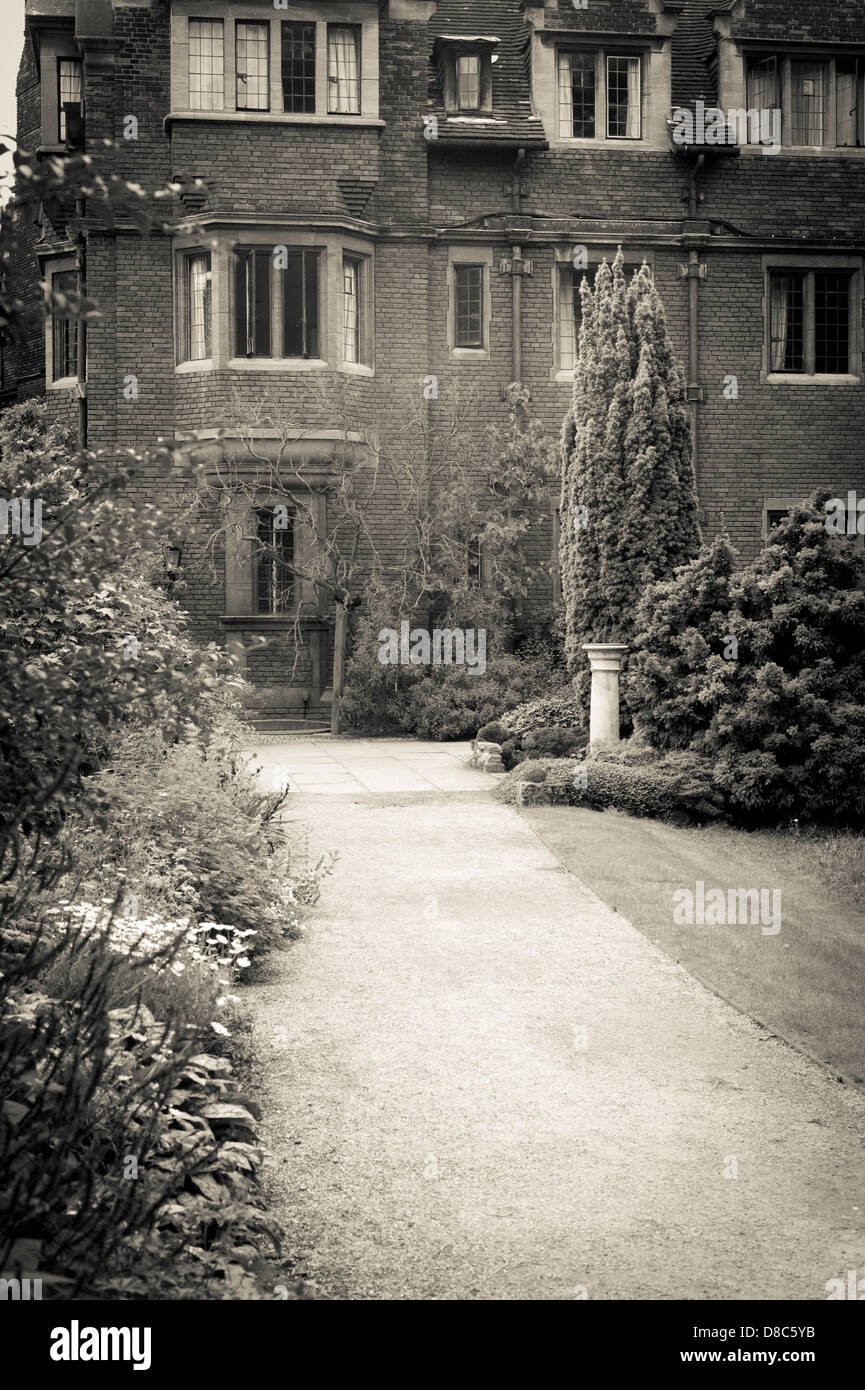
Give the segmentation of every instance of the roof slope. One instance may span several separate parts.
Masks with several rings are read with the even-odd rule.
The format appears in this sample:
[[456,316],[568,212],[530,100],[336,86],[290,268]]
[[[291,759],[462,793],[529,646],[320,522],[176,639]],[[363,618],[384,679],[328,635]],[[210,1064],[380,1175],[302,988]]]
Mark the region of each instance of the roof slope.
[[672,104],[674,108],[693,106],[696,100],[701,98],[709,105],[717,105],[716,71],[715,67],[716,47],[707,0],[684,0],[683,9],[672,40]]

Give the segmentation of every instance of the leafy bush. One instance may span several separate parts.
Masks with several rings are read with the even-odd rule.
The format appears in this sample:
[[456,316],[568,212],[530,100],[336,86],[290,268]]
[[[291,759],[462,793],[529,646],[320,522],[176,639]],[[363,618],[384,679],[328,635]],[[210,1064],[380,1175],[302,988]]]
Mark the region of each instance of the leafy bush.
[[477,733],[477,739],[483,741],[488,741],[502,744],[508,737],[508,732],[503,725],[493,720],[479,729]]
[[102,805],[99,819],[73,818],[64,836],[75,845],[77,875],[96,879],[102,869],[122,874],[127,896],[155,906],[167,916],[211,920],[256,933],[251,948],[259,956],[280,941],[296,937],[303,931],[284,849],[273,853],[270,823],[285,801],[285,792],[262,793],[242,765],[192,744],[177,745],[168,756],[154,748],[154,741],[130,736],[110,764],[92,779]]
[[[161,587],[159,511],[117,499],[127,473],[91,455],[65,456],[68,440],[47,422],[44,407],[28,403],[0,419],[0,482],[17,496],[43,502],[42,541],[29,547],[13,535],[0,550],[0,1215],[0,1278],[41,1278],[48,1298],[259,1298],[273,1280],[279,1232],[268,1217],[257,1185],[261,1154],[254,1135],[255,1108],[232,1077],[232,1063],[221,1055],[238,1020],[231,986],[245,968],[250,940],[262,946],[300,929],[292,886],[270,828],[281,797],[263,796],[234,760],[241,684],[217,648],[199,649],[186,636],[181,612]],[[173,461],[165,450],[150,461],[167,472]],[[315,892],[307,873],[302,892]]]
[[744,823],[776,823],[793,817],[827,823],[860,823],[865,815],[865,556],[826,531],[825,494],[793,510],[758,558],[738,571],[730,544],[722,538],[707,546],[671,580],[648,591],[639,609],[639,627],[629,678],[638,708],[638,726],[659,749],[688,749],[708,760],[714,784],[725,794],[733,814]]
[[522,748],[535,757],[565,757],[586,746],[588,739],[587,733],[578,729],[561,726],[553,726],[528,732],[522,737]]
[[[267,1215],[256,1185],[262,1157],[255,1133],[256,1107],[233,1080],[230,1062],[207,1051],[198,1032],[179,1018],[159,1022],[141,1001],[139,985],[152,973],[169,970],[177,955],[172,944],[138,959],[113,951],[105,934],[79,922],[25,936],[5,934],[0,943],[0,1078],[4,1098],[0,1115],[0,1166],[4,1182],[0,1212],[0,1274],[42,1279],[46,1298],[261,1298],[263,1282],[273,1285],[280,1232]],[[51,996],[41,984],[62,955],[74,959],[87,957],[86,971],[69,973],[67,986]],[[131,1002],[116,1005],[117,995],[131,989]]]
[[532,730],[522,735],[515,735],[502,723],[494,722],[485,726],[479,731],[478,736],[501,744],[503,763],[507,771],[527,758],[552,757],[567,757],[585,747],[589,737],[583,729],[553,726]]
[[[8,409],[0,420],[0,476],[20,499],[43,503],[41,543],[24,546],[23,537],[9,536],[0,550],[0,690],[0,834],[15,854],[23,851],[19,840],[35,826],[55,827],[66,804],[87,793],[83,778],[106,757],[119,730],[156,721],[167,743],[197,731],[206,739],[236,705],[243,685],[217,646],[199,648],[184,634],[185,618],[176,604],[152,581],[159,570],[163,519],[157,508],[131,505],[117,495],[128,474],[94,455],[62,456],[63,437],[49,423],[44,406],[28,403]],[[151,461],[155,469],[171,469],[172,457],[165,450]]]
[[512,655],[500,654],[489,660],[485,675],[472,675],[464,667],[450,666],[434,667],[408,690],[400,723],[402,730],[430,739],[463,739],[475,737],[476,731],[502,711],[523,701],[528,690],[536,688],[540,674],[537,666]]
[[512,736],[525,734],[543,728],[562,725],[572,727],[578,726],[580,722],[576,699],[572,685],[568,683],[546,695],[529,700],[502,714],[500,721]]

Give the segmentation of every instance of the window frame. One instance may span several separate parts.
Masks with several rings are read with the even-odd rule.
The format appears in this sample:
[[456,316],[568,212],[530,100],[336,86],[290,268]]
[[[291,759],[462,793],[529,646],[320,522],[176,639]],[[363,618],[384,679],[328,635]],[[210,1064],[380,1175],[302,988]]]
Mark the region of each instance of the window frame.
[[[449,358],[453,361],[478,362],[489,361],[491,357],[492,296],[493,246],[480,244],[457,244],[448,246],[446,332]],[[483,347],[459,347],[456,342],[456,270],[466,265],[482,266],[482,325]]]
[[[364,106],[363,57],[363,25],[357,22],[334,21],[328,20],[326,24],[325,39],[326,67],[325,75],[326,91],[326,115],[331,116],[359,116],[363,114]],[[346,111],[335,110],[331,103],[332,82],[339,80],[331,77],[331,33],[339,29],[350,30],[354,35],[357,91],[357,108]]]
[[[845,256],[810,258],[799,256],[767,256],[762,257],[763,281],[763,337],[761,383],[771,385],[862,385],[862,258]],[[821,274],[840,274],[849,276],[848,323],[848,370],[844,372],[816,372],[816,351],[815,276]],[[801,274],[805,280],[803,303],[803,371],[798,371],[772,368],[772,282],[774,275]]]
[[[446,41],[446,46],[443,50],[443,98],[445,111],[452,115],[478,114],[492,111],[492,59],[498,45],[491,42],[485,44],[465,42]],[[462,105],[460,101],[459,82],[459,62],[466,58],[475,58],[478,62],[478,100],[475,106]]]
[[[45,379],[46,389],[70,390],[77,386],[80,379],[80,365],[77,361],[77,319],[61,320],[60,316],[49,312],[45,316]],[[73,375],[55,376],[56,330],[55,324],[59,321],[69,323],[75,335],[75,357],[76,371]],[[43,283],[49,293],[53,291],[54,277],[63,274],[77,274],[76,258],[73,254],[60,257],[55,257],[45,263]]]
[[[204,370],[212,365],[214,349],[214,260],[211,250],[200,247],[188,247],[178,253],[177,338],[177,365],[195,369]],[[202,357],[191,357],[192,338],[191,291],[192,263],[199,258],[207,260],[206,283],[209,287],[209,294],[204,294],[204,338],[205,348],[209,348]]]
[[[363,260],[360,256],[344,250],[341,259],[343,288],[342,299],[342,331],[340,347],[340,358],[343,366],[354,367],[366,365],[364,361],[364,348],[363,317],[364,313]],[[348,303],[346,279],[346,266],[353,266],[355,292],[353,357],[346,350],[348,342]]]
[[[295,0],[286,8],[274,6],[273,0],[232,0],[172,0],[171,40],[170,109],[166,120],[195,120],[259,122],[294,124],[340,124],[384,127],[379,111],[379,31],[382,20],[377,6],[344,0],[330,12],[308,0]],[[192,108],[189,75],[190,21],[211,19],[215,15],[224,14],[223,70],[223,108]],[[268,107],[237,106],[237,24],[268,24]],[[354,29],[357,55],[357,113],[342,113],[330,111],[328,75],[328,24]],[[303,109],[291,109],[282,80],[282,24],[311,25],[313,49],[308,60],[315,65],[314,84],[309,84]],[[229,24],[235,25],[233,41]]]
[[[282,98],[282,109],[285,114],[294,114],[314,115],[316,110],[318,66],[317,25],[316,20],[298,19],[280,19],[280,87]],[[311,108],[306,105],[299,107],[287,105],[286,70],[286,35],[290,30],[312,30],[312,85]],[[308,101],[308,93],[304,89],[303,96],[304,103]],[[308,77],[304,76],[301,81],[305,89]],[[307,59],[301,61],[307,63]]]
[[[454,349],[464,351],[482,351],[488,347],[485,331],[484,299],[486,266],[483,261],[464,261],[456,264],[453,271],[454,283],[453,338]],[[478,322],[478,341],[460,341],[460,294],[461,276],[469,272],[478,272],[478,283],[477,287],[478,303],[476,314]],[[467,316],[475,318],[475,310],[469,310]]]
[[[324,306],[325,248],[304,242],[238,242],[232,245],[233,275],[231,301],[231,319],[229,327],[230,365],[243,363],[326,365],[323,353],[322,332],[325,321]],[[288,330],[287,309],[287,285],[284,268],[276,266],[274,256],[276,248],[283,246],[301,256],[301,295],[304,308],[302,321],[304,335],[310,330],[305,307],[308,288],[307,257],[315,257],[316,306],[314,327],[316,335],[315,349],[298,354],[286,352]],[[255,341],[256,329],[250,337],[250,288],[258,300],[257,270],[253,272],[252,281],[244,265],[255,264],[259,259],[267,263],[267,288],[269,351],[249,351],[249,343]],[[237,278],[242,272],[245,278],[246,292],[246,329],[247,351],[242,354],[239,341],[240,321],[238,310],[241,287]]]
[[68,132],[65,127],[66,123],[66,114],[63,108],[63,100],[62,87],[63,83],[62,68],[64,64],[71,64],[77,69],[79,96],[79,105],[82,116],[84,111],[84,81],[83,60],[79,57],[60,54],[56,57],[57,138],[58,144],[65,145],[68,140]]
[[[752,86],[753,72],[758,63],[772,60],[776,63],[775,102],[781,113],[781,145],[785,151],[852,151],[865,149],[865,50],[850,53],[804,48],[801,52],[779,48],[746,49],[743,60],[745,98],[748,109],[752,108]],[[793,123],[793,63],[823,63],[827,70],[827,89],[825,101],[825,137],[822,142],[809,144],[793,143],[791,138]],[[857,140],[855,144],[838,144],[838,66],[850,62],[855,64],[856,111]],[[760,148],[761,142],[749,142],[750,148]]]
[[[271,110],[271,67],[272,25],[268,19],[243,18],[245,19],[235,19],[234,32],[234,94],[235,110],[239,113],[265,113]],[[240,83],[239,48],[241,28],[264,30],[266,35],[264,90],[266,105],[240,106]]]
[[[225,19],[196,14],[189,16],[187,25],[186,66],[187,94],[189,109],[196,112],[205,113],[216,111],[222,112],[226,110],[225,87],[226,55]],[[192,76],[191,65],[192,61],[190,27],[194,23],[216,25],[221,37],[222,66],[218,84],[220,100],[219,105],[200,106],[192,104],[191,81]],[[211,75],[214,79],[219,71],[215,66]]]
[[[563,42],[555,44],[554,56],[556,138],[561,141],[601,144],[623,144],[633,145],[644,141],[646,126],[644,107],[646,96],[646,74],[648,51],[645,47],[635,48],[627,44],[609,43],[596,44]],[[574,54],[591,55],[594,59],[594,135],[575,135],[573,131],[574,109],[571,84],[569,131],[562,131],[563,113],[561,73],[562,60]],[[637,105],[637,135],[610,135],[609,66],[612,61],[637,62],[639,90]]]
[[[263,502],[256,500],[251,509],[255,534],[252,540],[252,613],[258,618],[286,618],[296,612],[300,587],[296,570],[298,558],[297,550],[298,519],[296,506],[288,497],[281,502]],[[286,587],[288,598],[279,606],[262,607],[261,580],[263,564],[265,560],[261,536],[262,518],[265,514],[270,516],[270,535],[290,536],[292,576]],[[286,506],[290,520],[290,526],[277,532],[274,527],[275,511],[278,505]],[[271,549],[282,549],[271,541]],[[272,594],[269,602],[273,604]]]

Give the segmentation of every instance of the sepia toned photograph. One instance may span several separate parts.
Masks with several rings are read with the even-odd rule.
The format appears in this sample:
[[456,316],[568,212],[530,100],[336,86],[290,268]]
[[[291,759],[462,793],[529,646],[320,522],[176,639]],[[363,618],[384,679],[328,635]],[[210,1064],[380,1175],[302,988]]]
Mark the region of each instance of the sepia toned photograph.
[[823,1370],[853,1322],[815,1305],[865,1297],[865,0],[120,0],[1,0],[0,42],[0,1336],[34,1328],[34,1367],[61,1380],[81,1361],[164,1374],[170,1336],[194,1326],[220,1374],[219,1323],[231,1348],[276,1355],[295,1319],[207,1306],[268,1302],[568,1302],[568,1337],[641,1365],[806,1363]]

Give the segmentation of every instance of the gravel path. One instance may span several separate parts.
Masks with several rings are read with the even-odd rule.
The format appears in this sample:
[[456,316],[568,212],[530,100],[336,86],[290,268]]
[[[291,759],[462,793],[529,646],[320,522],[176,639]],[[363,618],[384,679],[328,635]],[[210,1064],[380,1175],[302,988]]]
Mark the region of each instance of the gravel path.
[[707,991],[566,872],[516,811],[491,801],[485,790],[422,795],[302,796],[292,807],[309,825],[312,847],[338,849],[340,859],[304,940],[279,962],[275,979],[255,990],[256,1030],[266,1056],[267,1122],[277,1214],[287,1228],[287,1247],[326,1296],[339,1299],[703,1299],[826,1299],[825,1282],[855,1268],[865,1277],[865,1193],[862,1186],[865,1103]]

